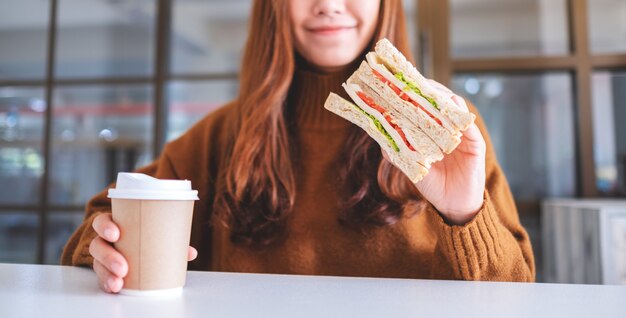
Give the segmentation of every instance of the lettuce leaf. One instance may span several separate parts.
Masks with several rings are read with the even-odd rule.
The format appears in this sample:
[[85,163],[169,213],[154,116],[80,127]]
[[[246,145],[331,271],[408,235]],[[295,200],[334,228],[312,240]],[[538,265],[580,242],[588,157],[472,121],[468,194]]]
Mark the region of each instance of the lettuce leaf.
[[406,78],[402,72],[397,72],[399,73],[394,74],[395,77],[407,85],[404,89],[407,90],[413,90],[413,91],[427,100],[438,110],[440,110],[435,100],[432,98],[425,96],[417,86],[416,84]]
[[398,146],[394,140],[389,133],[385,129],[380,121],[372,115],[368,113],[358,106],[353,104],[358,110],[370,118],[374,124],[381,134],[383,134],[387,139],[389,143],[396,152],[399,152],[400,150]]

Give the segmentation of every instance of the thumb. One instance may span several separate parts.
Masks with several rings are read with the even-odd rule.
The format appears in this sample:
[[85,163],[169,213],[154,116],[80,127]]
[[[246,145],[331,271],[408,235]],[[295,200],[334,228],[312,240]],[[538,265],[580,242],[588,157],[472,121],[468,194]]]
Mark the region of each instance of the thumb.
[[188,261],[192,261],[197,258],[198,254],[197,250],[193,247],[189,246],[188,255]]

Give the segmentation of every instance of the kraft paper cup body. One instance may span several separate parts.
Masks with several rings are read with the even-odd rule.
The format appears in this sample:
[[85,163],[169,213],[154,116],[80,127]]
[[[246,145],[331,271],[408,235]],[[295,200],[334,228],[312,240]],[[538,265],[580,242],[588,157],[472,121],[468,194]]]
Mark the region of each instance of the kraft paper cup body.
[[[121,172],[118,176],[118,187],[109,190],[109,196],[112,201],[112,212],[113,220],[120,229],[120,239],[113,245],[127,260],[129,267],[128,273],[124,280],[124,286],[120,293],[125,294],[147,296],[172,294],[180,293],[185,283],[187,267],[188,246],[189,246],[194,203],[197,198],[197,192],[190,189],[190,183],[185,187],[174,185],[173,193],[167,194],[168,190],[162,187],[150,193],[150,188],[159,188],[159,180],[144,175],[128,174],[136,178],[145,178],[144,183],[120,182],[125,177]],[[166,182],[174,183],[180,180],[166,180]]]

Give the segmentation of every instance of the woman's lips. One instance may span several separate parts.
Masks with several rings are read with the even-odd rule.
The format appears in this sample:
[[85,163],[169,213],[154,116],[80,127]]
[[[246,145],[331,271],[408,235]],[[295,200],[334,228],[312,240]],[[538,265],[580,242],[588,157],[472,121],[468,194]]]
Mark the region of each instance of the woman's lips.
[[308,31],[318,35],[335,35],[345,31],[352,29],[356,27],[350,26],[325,26],[323,27],[309,28]]

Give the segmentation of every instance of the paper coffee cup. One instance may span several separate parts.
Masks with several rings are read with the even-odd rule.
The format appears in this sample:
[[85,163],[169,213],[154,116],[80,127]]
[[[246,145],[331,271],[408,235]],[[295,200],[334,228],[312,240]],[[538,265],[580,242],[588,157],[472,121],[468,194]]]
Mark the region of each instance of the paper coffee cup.
[[179,293],[185,284],[188,252],[193,214],[194,201],[198,200],[197,191],[192,190],[190,180],[162,180],[138,173],[118,173],[116,188],[108,190],[108,196],[112,201],[112,212],[113,220],[120,229],[120,239],[113,245],[127,260],[129,267],[128,273],[124,280],[124,286],[120,293],[134,295],[158,295]]

